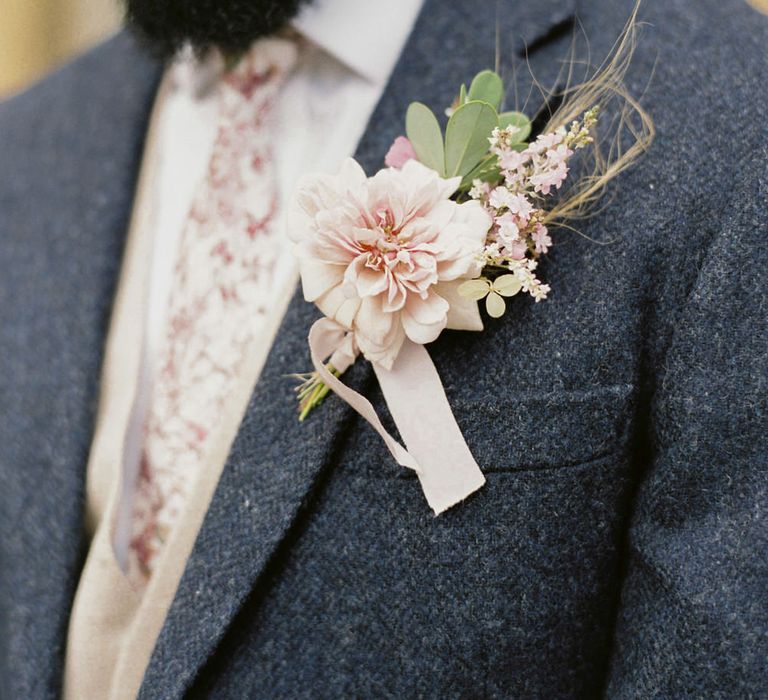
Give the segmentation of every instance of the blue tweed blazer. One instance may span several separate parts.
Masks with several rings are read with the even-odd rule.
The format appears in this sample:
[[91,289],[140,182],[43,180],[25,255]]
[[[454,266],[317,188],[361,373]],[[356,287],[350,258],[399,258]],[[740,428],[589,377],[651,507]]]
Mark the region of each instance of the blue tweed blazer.
[[[291,304],[239,432],[144,679],[140,698],[764,698],[768,696],[768,436],[766,421],[768,280],[767,213],[768,21],[741,0],[646,0],[640,18],[648,23],[628,81],[638,94],[656,66],[645,100],[659,134],[644,160],[617,180],[612,205],[581,225],[585,237],[562,231],[541,270],[554,289],[546,304],[516,297],[508,314],[481,334],[446,332],[429,348],[461,428],[489,483],[466,502],[436,519],[426,507],[416,479],[393,462],[377,436],[340,400],[332,399],[300,426],[287,374],[309,364],[305,334],[318,313],[297,295]],[[0,107],[0,696],[3,700],[55,698],[60,693],[68,617],[86,549],[83,533],[84,478],[99,388],[100,365],[147,123],[161,67],[123,33]],[[438,111],[451,102],[456,85],[494,62],[498,21],[501,69],[525,87],[528,63],[546,84],[569,48],[576,12],[597,63],[605,56],[632,8],[628,0],[428,1],[356,154],[369,172],[379,166],[411,100],[421,99]],[[361,361],[345,379],[384,410],[371,372]]]

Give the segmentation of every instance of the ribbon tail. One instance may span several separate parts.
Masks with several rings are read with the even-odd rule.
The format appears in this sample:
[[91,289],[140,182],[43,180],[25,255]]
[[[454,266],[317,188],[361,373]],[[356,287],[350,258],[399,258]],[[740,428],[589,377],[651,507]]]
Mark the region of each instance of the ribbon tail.
[[455,420],[436,369],[425,347],[406,340],[391,371],[373,364],[389,409],[408,450],[395,440],[382,425],[372,405],[367,399],[344,384],[327,370],[323,362],[337,347],[344,334],[340,326],[330,319],[323,318],[314,323],[309,334],[310,352],[315,369],[326,384],[372,425],[382,438],[398,464],[416,471],[428,504],[437,515],[463,500],[485,484],[485,477],[473,457]]
[[309,344],[311,357],[314,367],[326,385],[368,421],[382,438],[396,461],[402,466],[409,468],[418,473],[422,470],[416,460],[389,434],[381,423],[371,403],[359,393],[348,387],[336,377],[328,371],[324,364],[324,359],[330,355],[336,349],[344,334],[335,322],[326,317],[315,322],[309,331]]
[[437,515],[463,500],[484,485],[485,478],[469,449],[452,412],[436,368],[425,347],[406,340],[391,371],[375,365],[373,366],[389,409],[400,433],[410,452],[420,465],[419,481],[430,506]]

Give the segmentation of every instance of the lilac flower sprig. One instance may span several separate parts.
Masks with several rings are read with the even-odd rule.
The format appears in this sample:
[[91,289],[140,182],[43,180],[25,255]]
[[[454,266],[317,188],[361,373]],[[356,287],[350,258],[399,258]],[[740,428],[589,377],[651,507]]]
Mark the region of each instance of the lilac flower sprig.
[[[493,219],[483,254],[483,273],[480,278],[466,282],[459,290],[462,295],[479,301],[485,298],[487,312],[493,317],[500,317],[506,311],[502,296],[511,296],[521,291],[530,294],[536,302],[545,299],[551,288],[536,277],[537,258],[551,248],[552,241],[545,223],[547,214],[544,200],[562,186],[569,172],[568,162],[575,152],[593,142],[591,132],[597,121],[597,107],[584,112],[582,119],[573,122],[569,129],[561,127],[553,132],[541,135],[533,142],[521,149],[514,126],[494,129],[489,139],[491,153],[496,159],[499,176],[492,180],[475,179],[468,193],[469,197],[482,203]],[[511,276],[518,284],[507,283],[504,287],[506,293],[495,291],[493,279]]]

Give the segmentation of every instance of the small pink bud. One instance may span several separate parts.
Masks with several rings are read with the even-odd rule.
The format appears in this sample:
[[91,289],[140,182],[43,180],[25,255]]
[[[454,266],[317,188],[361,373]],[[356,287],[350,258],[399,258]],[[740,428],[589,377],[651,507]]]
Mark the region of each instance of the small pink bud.
[[387,153],[385,157],[385,163],[388,167],[401,168],[409,159],[417,159],[416,153],[409,139],[404,136],[398,136],[394,141]]

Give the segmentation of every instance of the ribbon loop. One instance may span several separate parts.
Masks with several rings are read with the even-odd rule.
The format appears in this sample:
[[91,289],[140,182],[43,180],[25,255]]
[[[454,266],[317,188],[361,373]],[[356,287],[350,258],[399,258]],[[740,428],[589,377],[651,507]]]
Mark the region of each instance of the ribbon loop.
[[309,334],[310,351],[314,368],[327,385],[371,424],[381,437],[398,463],[416,472],[428,503],[437,515],[464,499],[485,484],[485,477],[471,454],[453,415],[436,368],[424,346],[406,340],[392,369],[387,370],[374,364],[374,368],[388,407],[408,450],[399,443],[384,429],[370,401],[347,386],[325,368],[324,360],[331,355],[343,340],[346,331],[332,319],[323,318],[314,323]]

